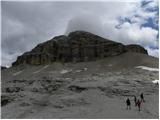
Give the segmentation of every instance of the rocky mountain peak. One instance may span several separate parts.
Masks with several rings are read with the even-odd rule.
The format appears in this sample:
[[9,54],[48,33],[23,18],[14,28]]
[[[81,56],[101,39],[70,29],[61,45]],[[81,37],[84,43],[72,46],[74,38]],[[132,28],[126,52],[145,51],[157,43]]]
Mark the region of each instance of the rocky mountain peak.
[[142,47],[138,45],[126,45],[126,46],[120,43],[109,40],[85,31],[74,31],[76,32],[72,32],[67,36],[63,35],[57,36],[50,40],[46,42],[38,44],[35,48],[30,51],[25,53],[17,58],[17,59],[12,65],[14,66],[22,64],[27,64],[36,65],[47,64],[55,62],[78,62],[91,61],[104,58],[107,57],[116,56],[126,52],[136,52],[144,54],[148,54],[146,50]]

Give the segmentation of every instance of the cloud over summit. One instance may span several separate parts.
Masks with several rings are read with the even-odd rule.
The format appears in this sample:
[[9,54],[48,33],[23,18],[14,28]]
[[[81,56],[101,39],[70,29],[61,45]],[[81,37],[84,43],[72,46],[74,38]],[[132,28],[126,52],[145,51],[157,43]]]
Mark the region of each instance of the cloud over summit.
[[69,19],[68,25],[66,30],[66,34],[67,34],[74,31],[78,30],[90,32],[98,35],[102,36],[106,33],[104,33],[103,25],[98,15],[90,13],[81,13],[75,16],[70,20]]

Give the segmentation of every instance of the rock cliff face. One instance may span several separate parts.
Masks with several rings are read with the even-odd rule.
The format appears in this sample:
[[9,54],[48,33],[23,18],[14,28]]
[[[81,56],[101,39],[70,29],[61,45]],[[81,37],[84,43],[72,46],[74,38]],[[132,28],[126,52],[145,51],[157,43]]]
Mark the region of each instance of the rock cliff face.
[[18,57],[16,61],[12,64],[13,66],[21,64],[28,64],[35,65],[48,64],[56,61],[61,62],[76,62],[91,61],[104,58],[105,57],[109,57],[118,55],[127,52],[136,52],[146,54],[148,54],[146,50],[142,47],[138,45],[128,45],[126,46],[120,43],[114,42],[110,40],[106,39],[88,32],[80,31],[76,31],[71,33],[67,36],[63,35],[55,37],[52,39],[46,42],[42,43],[38,45],[33,49],[29,52],[24,53],[23,55]]
[[148,50],[146,50],[142,47],[138,45],[127,45],[126,48],[127,51],[130,52],[135,52],[139,53],[148,54],[147,51]]
[[4,66],[1,66],[1,70],[4,70],[8,68]]

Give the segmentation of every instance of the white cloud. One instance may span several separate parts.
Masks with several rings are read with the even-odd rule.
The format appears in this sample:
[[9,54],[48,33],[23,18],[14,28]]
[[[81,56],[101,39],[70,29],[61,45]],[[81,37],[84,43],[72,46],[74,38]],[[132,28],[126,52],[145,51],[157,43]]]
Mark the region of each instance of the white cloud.
[[146,48],[147,50],[149,55],[159,58],[159,49],[154,49],[147,47]]
[[2,58],[1,59],[2,61],[1,62],[2,66],[11,66],[12,62],[11,64],[11,61],[14,61],[18,58],[16,57],[22,54],[17,52],[13,54],[3,53],[1,55]]
[[154,8],[159,6],[159,0],[150,0],[148,4],[145,6],[144,5],[144,9],[149,9]]
[[131,24],[127,22],[125,23],[121,26],[121,29],[117,29],[112,33],[113,34],[109,36],[113,38],[112,39],[116,40],[120,42],[123,42],[125,44],[140,44],[144,46],[146,46],[157,47],[158,45],[157,38],[156,38],[158,34],[158,31],[149,27],[140,27],[138,24],[134,23],[136,24]]
[[68,25],[66,32],[66,34],[67,34],[74,31],[78,30],[82,30],[90,32],[94,34],[101,35],[99,36],[104,36],[104,34],[105,34],[103,29],[103,25],[100,19],[100,17],[92,13],[84,12],[86,13],[80,13],[72,18],[69,22]]

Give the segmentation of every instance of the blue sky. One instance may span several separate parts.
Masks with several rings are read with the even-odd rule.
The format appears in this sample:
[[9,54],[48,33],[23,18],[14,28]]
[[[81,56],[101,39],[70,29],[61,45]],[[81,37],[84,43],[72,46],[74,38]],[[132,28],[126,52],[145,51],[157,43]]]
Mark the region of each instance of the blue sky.
[[[119,24],[117,28],[121,29],[121,24],[123,27],[123,24],[128,23],[133,25],[137,23],[139,24],[139,28],[141,29],[150,28],[153,30],[157,31],[158,33],[156,34],[156,38],[153,39],[153,43],[155,41],[157,41],[156,45],[149,44],[145,45],[142,44],[144,43],[139,43],[143,46],[147,48],[145,49],[148,49],[148,52],[152,55],[158,57],[158,52],[159,48],[158,41],[159,43],[158,37],[159,39],[159,20],[158,22],[159,14],[159,8],[158,1],[154,0],[142,0],[144,1],[139,1],[139,6],[132,16],[124,16],[126,17],[120,16],[119,21],[120,24]],[[137,18],[138,19],[137,21],[135,20],[134,22],[133,18]],[[153,53],[153,51],[156,51],[156,53]]]
[[1,55],[2,59],[1,64],[5,66],[9,66],[15,61],[17,57],[25,52],[30,50],[40,43],[48,40],[58,35],[65,34],[77,30],[82,30],[90,32],[115,41],[120,42],[124,44],[138,44],[142,46],[147,49],[149,55],[157,57],[159,56],[159,22],[159,5],[158,0],[106,0],[106,2],[97,0],[93,2],[75,2],[71,1],[69,2],[65,1],[57,2],[53,1],[43,2],[32,2],[34,1],[26,2],[10,2],[4,1],[1,3],[2,17],[2,50]]
[[[150,0],[147,1],[143,0],[141,3],[141,7],[145,9],[145,11],[149,13],[154,13],[155,11],[155,15],[153,16],[148,17],[146,23],[142,24],[142,27],[152,27],[150,28],[154,29],[158,31],[158,33],[156,37],[157,39],[155,40],[159,42],[159,18],[158,20],[159,16],[159,6],[158,1]],[[147,49],[152,49],[154,51],[158,51],[159,49],[159,44],[155,45],[157,46],[152,46],[148,45],[149,48]],[[159,56],[159,53],[158,52],[153,55],[157,57]],[[151,54],[153,54],[152,51]]]

